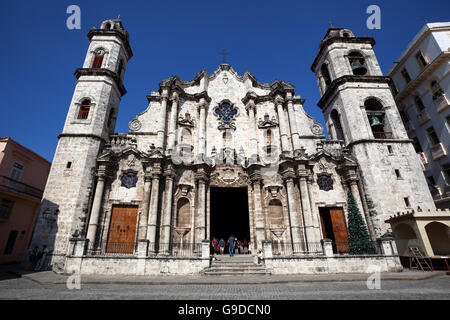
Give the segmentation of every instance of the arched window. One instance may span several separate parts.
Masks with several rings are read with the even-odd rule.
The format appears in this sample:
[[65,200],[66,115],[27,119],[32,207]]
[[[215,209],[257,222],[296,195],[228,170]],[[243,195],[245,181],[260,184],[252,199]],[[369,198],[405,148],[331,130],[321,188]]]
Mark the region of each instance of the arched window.
[[442,96],[444,93],[444,92],[437,81],[433,81],[431,82],[431,86],[432,96],[433,100],[435,100]]
[[333,125],[335,130],[335,134],[336,136],[332,138],[339,140],[343,140],[345,141],[344,135],[340,120],[339,115],[336,109],[334,109],[330,114]]
[[189,227],[190,225],[190,204],[188,199],[186,198],[182,198],[178,200],[177,205],[177,213],[176,226],[179,227]]
[[192,145],[192,135],[190,130],[186,128],[183,128],[181,131],[180,144],[183,144]]
[[283,217],[282,204],[279,200],[275,199],[274,199],[269,202],[269,217],[270,225],[273,226],[282,226],[283,224]]
[[94,52],[94,57],[92,65],[92,68],[100,68],[102,67],[103,57],[104,59],[105,50],[100,48]]
[[272,145],[272,132],[269,128],[266,132],[266,145],[268,146]]
[[111,25],[109,22],[105,24],[105,29],[109,29],[107,30],[111,29]]
[[90,106],[91,102],[89,99],[83,99],[80,105],[79,111],[78,114],[77,119],[81,119],[83,120],[88,118],[89,113],[91,105]]
[[325,82],[326,87],[328,87],[331,83],[331,79],[330,74],[328,68],[328,66],[325,62],[321,67],[321,74]]
[[117,71],[117,73],[119,77],[120,78],[121,78],[123,70],[123,60],[120,60]]
[[365,60],[362,54],[358,52],[357,52],[352,51],[348,56],[348,57],[352,71],[354,75],[363,75],[367,74],[367,68],[365,64]]
[[222,135],[223,142],[223,146],[224,148],[231,145],[232,140],[232,134],[231,130],[228,129],[224,131]]
[[389,125],[385,115],[385,113],[381,104],[376,98],[371,98],[366,100],[364,104],[366,112],[373,135],[375,139],[387,139],[392,138],[392,134],[390,131]]

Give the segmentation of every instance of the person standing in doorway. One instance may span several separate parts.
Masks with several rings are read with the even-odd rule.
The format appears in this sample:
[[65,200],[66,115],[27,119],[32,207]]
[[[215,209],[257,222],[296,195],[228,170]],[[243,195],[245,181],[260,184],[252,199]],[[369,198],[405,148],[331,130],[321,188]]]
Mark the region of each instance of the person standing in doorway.
[[213,236],[212,245],[211,243],[212,248],[211,252],[212,254],[216,254],[216,250],[218,242],[216,238],[214,237]]
[[230,256],[233,256],[234,250],[234,243],[235,239],[232,234],[228,239],[228,241],[227,239],[228,250],[230,254]]
[[220,252],[220,254],[223,254],[224,253],[225,241],[222,237],[219,242]]

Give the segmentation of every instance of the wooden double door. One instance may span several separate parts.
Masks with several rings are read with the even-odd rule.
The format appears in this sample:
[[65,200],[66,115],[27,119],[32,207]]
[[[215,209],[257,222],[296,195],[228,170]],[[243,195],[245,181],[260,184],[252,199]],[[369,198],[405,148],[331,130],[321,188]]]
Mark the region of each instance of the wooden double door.
[[110,226],[106,250],[107,253],[127,253],[131,254],[134,252],[138,211],[138,207],[134,206],[114,205],[112,209]]
[[329,239],[333,240],[335,244],[334,250],[338,253],[348,253],[349,248],[348,241],[348,236],[346,222],[343,210],[342,208],[319,208],[323,237]]

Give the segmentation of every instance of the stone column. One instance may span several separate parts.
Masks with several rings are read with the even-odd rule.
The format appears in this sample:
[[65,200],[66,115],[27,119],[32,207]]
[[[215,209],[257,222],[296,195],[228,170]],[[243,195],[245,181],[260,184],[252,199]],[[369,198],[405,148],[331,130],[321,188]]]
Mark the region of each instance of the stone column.
[[310,203],[311,213],[313,221],[315,237],[317,243],[318,241],[319,243],[322,238],[322,236],[320,222],[320,214],[317,207],[315,205],[313,195],[311,189],[312,191],[312,174],[310,174],[307,178],[307,185]]
[[155,163],[153,168],[152,177],[151,193],[149,215],[148,220],[147,235],[146,239],[150,241],[150,252],[154,254],[155,252],[156,234],[157,222],[159,194],[159,181],[161,173],[160,163]]
[[[363,207],[361,202],[361,198],[359,192],[357,181],[353,180],[349,182],[349,186],[352,194],[355,199],[356,202],[359,210],[362,217],[364,217],[364,212]],[[367,223],[366,221],[366,225],[367,227]],[[365,218],[364,220],[366,220]]]
[[168,245],[170,241],[172,208],[173,179],[175,175],[174,169],[169,166],[164,172],[165,180],[165,200],[164,207],[162,211],[160,233],[160,248],[164,248],[163,254],[168,254],[168,250],[169,246]]
[[299,139],[299,135],[296,120],[294,106],[292,98],[292,93],[288,92],[286,96],[287,96],[287,106],[289,122],[290,125],[291,139],[293,146],[294,150],[299,150],[301,146]]
[[262,249],[262,241],[265,240],[265,231],[264,218],[261,201],[261,176],[259,172],[255,172],[257,173],[252,174],[251,178],[253,183],[254,201],[254,211],[255,223],[256,239],[256,243],[255,250]]
[[305,234],[307,243],[317,242],[314,226],[313,218],[311,209],[310,204],[308,189],[307,180],[309,172],[305,169],[299,169],[299,181],[301,200],[302,207],[303,211]]
[[141,210],[141,217],[139,221],[138,234],[138,239],[141,240],[141,239],[145,240],[147,235],[147,230],[149,211],[150,204],[151,182],[152,179],[151,174],[151,167],[147,166],[145,169],[144,182],[144,193],[142,205]]
[[297,253],[300,248],[299,244],[303,242],[302,240],[298,214],[295,196],[294,188],[294,184],[293,180],[295,176],[293,172],[292,174],[285,175],[284,179],[285,178],[287,193],[289,211],[290,221],[291,235],[293,244],[297,244],[294,247],[294,254]]
[[88,229],[87,234],[87,239],[89,240],[89,244],[90,248],[93,248],[95,244],[95,240],[97,232],[97,228],[99,221],[100,211],[102,203],[104,190],[104,186],[106,175],[106,166],[101,165],[96,173],[98,178],[94,197],[92,209],[89,221]]
[[172,103],[171,110],[169,125],[168,134],[168,145],[167,149],[170,150],[174,151],[175,145],[177,128],[178,110],[178,104],[179,98],[177,93],[173,92],[171,99]]
[[196,173],[195,177],[198,182],[198,186],[197,191],[198,191],[197,200],[197,217],[195,227],[195,243],[201,243],[205,239],[206,235],[206,193],[206,188],[207,176],[203,169],[201,169]]
[[284,113],[283,106],[284,101],[282,97],[278,95],[275,99],[275,103],[278,116],[279,127],[281,140],[281,149],[282,153],[287,153],[289,152],[288,131],[286,125],[286,121]]
[[250,158],[252,162],[252,163],[256,163],[258,159],[258,149],[259,151],[258,145],[257,132],[255,120],[256,106],[253,99],[250,99],[246,105],[246,108],[249,114],[250,136]]
[[157,134],[157,139],[156,146],[160,151],[164,153],[164,147],[165,133],[166,125],[167,107],[168,93],[167,89],[164,89],[161,98],[161,106],[162,112],[159,124],[158,123]]
[[200,115],[199,120],[198,151],[199,155],[202,159],[201,163],[203,160],[206,155],[206,119],[207,103],[205,98],[201,98],[198,107],[199,107]]

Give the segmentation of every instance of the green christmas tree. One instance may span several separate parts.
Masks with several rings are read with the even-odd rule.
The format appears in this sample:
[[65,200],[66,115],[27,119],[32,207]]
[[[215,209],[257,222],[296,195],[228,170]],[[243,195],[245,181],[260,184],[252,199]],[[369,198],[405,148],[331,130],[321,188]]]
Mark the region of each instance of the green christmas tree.
[[359,210],[354,197],[350,190],[348,192],[348,199],[347,203],[348,209],[348,232],[349,254],[376,254],[376,250],[371,240],[366,227]]

